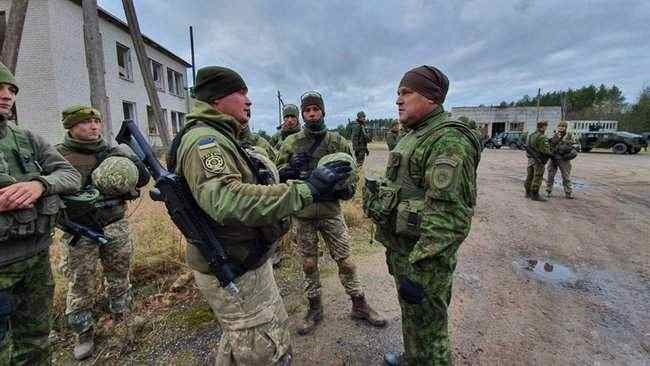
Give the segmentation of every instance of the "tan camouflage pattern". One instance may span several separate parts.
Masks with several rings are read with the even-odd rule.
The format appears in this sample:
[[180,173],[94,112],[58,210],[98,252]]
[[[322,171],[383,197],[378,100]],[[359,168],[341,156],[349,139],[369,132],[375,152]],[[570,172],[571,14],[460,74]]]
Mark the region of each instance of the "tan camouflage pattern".
[[133,248],[128,225],[126,218],[104,227],[105,234],[109,239],[109,244],[102,245],[82,237],[74,247],[69,245],[72,236],[65,234],[63,238],[63,249],[62,271],[68,279],[68,289],[65,314],[69,324],[78,334],[93,327],[92,310],[95,300],[95,292],[97,280],[97,264],[101,263],[102,267],[103,279],[106,283],[106,291],[109,302],[110,311],[115,314],[121,314],[128,310],[130,295],[130,286],[129,273],[132,261]]
[[566,194],[572,194],[571,169],[571,161],[550,159],[548,163],[547,173],[546,190],[548,193],[552,192],[556,174],[559,167],[561,173],[564,190]]
[[49,254],[47,250],[28,259],[0,267],[0,290],[11,294],[16,307],[10,317],[10,331],[0,343],[0,365],[45,365],[50,363],[50,344],[49,340],[50,326],[50,313],[54,291],[54,285],[50,267]]
[[237,295],[233,296],[219,284],[218,280],[212,275],[194,271],[195,281],[199,289],[211,307],[223,330],[223,334],[218,349],[215,365],[221,366],[240,365],[277,365],[291,352],[291,338],[287,323],[288,317],[274,277],[271,264],[268,260],[264,265],[237,278],[235,282],[240,291]]
[[135,190],[139,176],[137,167],[131,160],[125,157],[113,156],[105,159],[92,173],[92,182],[94,186],[98,188],[101,193],[111,196],[119,196],[124,195]]
[[343,216],[340,214],[334,218],[312,219],[305,219],[293,217],[296,228],[296,240],[299,244],[301,253],[305,260],[312,259],[315,266],[312,270],[305,270],[305,291],[308,298],[320,297],[321,291],[320,273],[318,268],[319,246],[319,232],[323,238],[330,255],[337,262],[339,279],[347,294],[351,296],[363,296],[363,290],[357,275],[355,267],[350,258],[350,249],[351,239]]

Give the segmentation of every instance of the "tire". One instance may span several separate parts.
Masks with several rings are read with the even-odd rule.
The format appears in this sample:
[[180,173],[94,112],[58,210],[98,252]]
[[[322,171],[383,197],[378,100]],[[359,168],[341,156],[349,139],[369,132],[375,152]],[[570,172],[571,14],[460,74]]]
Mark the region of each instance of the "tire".
[[626,144],[624,143],[618,142],[620,143],[616,143],[612,148],[612,151],[616,154],[625,154],[628,150],[628,148]]

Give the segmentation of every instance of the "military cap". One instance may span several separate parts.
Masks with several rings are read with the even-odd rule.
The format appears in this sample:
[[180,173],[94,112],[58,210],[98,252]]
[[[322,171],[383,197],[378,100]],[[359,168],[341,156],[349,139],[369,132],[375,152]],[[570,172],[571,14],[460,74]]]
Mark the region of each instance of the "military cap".
[[215,100],[229,95],[235,92],[243,90],[247,90],[247,86],[241,76],[235,71],[226,67],[214,66],[208,66],[198,70],[196,78],[196,84],[193,89],[197,99],[209,103]]
[[14,76],[12,72],[2,63],[0,61],[0,83],[3,83],[11,85],[15,88],[15,93],[17,94],[19,89]]
[[558,127],[568,127],[568,123],[565,121],[561,121],[558,123]]
[[363,118],[366,117],[365,113],[362,111],[361,111],[357,113],[357,119]]
[[283,118],[287,116],[290,116],[299,117],[300,113],[299,109],[296,105],[292,104],[287,104],[283,107],[282,112]]
[[102,194],[110,196],[119,196],[127,194],[135,190],[139,175],[137,167],[129,158],[118,156],[113,156],[105,159],[92,173],[92,183]]
[[322,112],[325,116],[325,111],[323,98],[322,98],[321,94],[315,91],[309,91],[304,93],[301,97],[301,112],[305,112],[304,111],[306,107],[312,105],[316,105]]
[[539,120],[536,124],[537,127],[548,126],[548,121],[544,120],[540,121]]
[[100,120],[102,119],[101,114],[99,111],[91,107],[80,105],[76,105],[69,107],[62,112],[62,121],[64,129],[70,129],[75,125],[83,121],[88,119],[95,118]]

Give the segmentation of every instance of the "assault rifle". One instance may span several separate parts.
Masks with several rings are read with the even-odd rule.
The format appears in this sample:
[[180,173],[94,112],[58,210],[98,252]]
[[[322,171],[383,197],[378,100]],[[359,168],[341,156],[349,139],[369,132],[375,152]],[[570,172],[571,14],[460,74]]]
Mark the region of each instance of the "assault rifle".
[[103,231],[99,230],[95,230],[86,226],[76,223],[66,218],[58,220],[57,225],[61,230],[70,234],[73,235],[72,240],[67,244],[71,246],[75,246],[81,238],[81,237],[85,237],[102,245],[107,244],[108,240],[104,235]]
[[213,231],[215,223],[200,207],[194,198],[184,178],[170,172],[163,168],[153,152],[151,147],[145,139],[134,122],[130,120],[124,120],[120,130],[116,137],[116,142],[129,145],[143,163],[155,181],[154,188],[150,192],[151,198],[155,201],[162,201],[165,205],[168,213],[173,222],[189,242],[197,248],[208,262],[211,271],[215,274],[221,285],[232,295],[236,295],[239,291],[234,282],[236,275],[235,267],[228,259],[222,246]]

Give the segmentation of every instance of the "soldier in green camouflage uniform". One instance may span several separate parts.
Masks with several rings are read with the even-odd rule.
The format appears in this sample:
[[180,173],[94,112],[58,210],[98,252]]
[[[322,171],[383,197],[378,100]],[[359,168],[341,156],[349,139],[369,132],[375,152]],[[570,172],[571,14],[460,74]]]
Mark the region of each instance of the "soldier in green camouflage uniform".
[[[101,135],[103,124],[99,111],[86,106],[77,105],[68,108],[62,112],[62,123],[67,132],[62,143],[56,146],[58,150],[82,175],[82,187],[109,188],[111,184],[105,184],[101,187],[97,187],[96,180],[112,180],[111,170],[108,164],[116,157],[125,157],[126,163],[133,167],[131,185],[127,184],[122,188],[122,192],[103,192],[99,202],[111,203],[100,209],[92,207],[65,210],[67,213],[84,220],[87,225],[97,230],[103,230],[109,241],[106,245],[101,245],[87,238],[81,238],[72,245],[73,235],[65,234],[62,241],[63,249],[62,269],[68,279],[68,288],[65,313],[67,322],[76,335],[77,340],[74,350],[74,357],[79,360],[89,357],[94,349],[94,327],[93,310],[97,280],[96,272],[97,264],[101,261],[110,311],[114,319],[121,319],[128,309],[130,290],[129,274],[133,249],[125,216],[127,200],[137,197],[135,189],[146,185],[149,179],[149,175],[143,165],[126,145],[121,145],[111,148]],[[118,187],[127,182],[114,182]]]
[[[240,146],[236,141],[249,119],[251,103],[247,96],[248,90],[244,81],[235,71],[223,67],[211,66],[198,70],[195,90],[197,101],[191,113],[187,115],[187,124],[173,142],[168,168],[185,178],[198,204],[215,222],[214,232],[240,276],[234,281],[240,291],[235,296],[222,287],[198,249],[190,244],[187,248],[187,264],[194,269],[195,281],[218,319],[223,330],[215,365],[288,365],[291,361],[291,343],[287,322],[288,317],[275,282],[269,258],[273,251],[272,246],[286,230],[281,219],[299,211],[313,202],[329,199],[326,195],[334,184],[347,178],[351,169],[349,164],[333,164],[317,169],[304,181],[291,181],[284,184],[276,184],[278,177],[276,167],[261,154],[257,154]],[[271,179],[258,175],[259,167],[255,162],[261,163],[274,174]]]
[[548,124],[547,120],[538,122],[536,131],[528,136],[526,148],[528,161],[527,170],[527,176],[524,184],[526,197],[536,201],[547,201],[538,194],[542,183],[545,165],[550,155],[550,149],[548,139],[545,134]]
[[367,146],[371,139],[367,131],[366,126],[366,117],[365,112],[361,111],[357,113],[357,118],[355,122],[352,122],[348,128],[350,132],[350,137],[352,142],[352,146],[354,151],[358,166],[362,167],[366,156],[370,154]]
[[246,124],[242,132],[239,136],[239,140],[242,145],[248,148],[253,148],[261,152],[267,156],[271,161],[275,160],[277,156],[277,150],[273,147],[269,141],[259,135],[255,133],[251,132],[249,124]]
[[553,187],[558,167],[561,173],[564,190],[566,198],[570,199],[574,198],[572,191],[571,174],[571,160],[578,154],[573,147],[576,142],[572,134],[567,132],[568,125],[566,121],[561,121],[558,125],[556,131],[549,141],[549,146],[552,157],[548,164],[546,188],[546,195],[550,198]]
[[78,191],[80,184],[80,174],[50,145],[42,138],[26,130],[17,128],[8,122],[18,89],[16,81],[11,73],[4,65],[0,63],[0,365],[46,365],[50,363],[50,311],[54,289],[48,250],[51,243],[56,215],[63,204],[58,195]]
[[301,128],[299,120],[299,110],[297,106],[293,104],[288,104],[283,107],[282,111],[283,117],[283,122],[281,127],[281,131],[273,136],[270,141],[271,145],[275,147],[279,151],[282,143],[287,137],[295,133],[299,132]]
[[376,239],[385,246],[388,268],[397,285],[402,315],[404,354],[388,353],[384,358],[388,365],[446,365],[450,363],[450,346],[448,332],[448,307],[451,299],[453,275],[456,266],[458,249],[469,233],[476,200],[476,172],[480,158],[480,143],[467,124],[448,120],[448,115],[442,107],[449,85],[447,77],[435,67],[421,66],[407,72],[399,83],[397,103],[400,121],[409,130],[390,153],[385,175],[376,185],[367,184],[364,188],[364,209],[377,225]]
[[[336,200],[332,202],[317,203],[309,206],[294,216],[297,233],[296,240],[300,245],[306,282],[306,293],[309,303],[309,309],[297,333],[304,335],[315,329],[322,319],[321,285],[318,264],[318,251],[319,233],[323,236],[331,256],[337,262],[340,281],[352,301],[352,317],[365,320],[372,326],[385,327],[386,321],[367,304],[363,290],[357,276],[355,266],[350,257],[350,247],[351,239],[341,211],[340,203]],[[325,111],[323,99],[317,92],[306,92],[301,99],[302,118],[306,125],[301,131],[288,137],[282,145],[277,162],[281,180],[294,179],[303,179],[309,175],[320,159],[326,155],[339,152],[349,154],[352,158],[353,152],[348,141],[335,132],[327,131],[324,119]],[[341,198],[349,199],[354,195],[355,187],[348,187],[349,189]]]
[[386,135],[386,142],[388,146],[389,151],[394,149],[398,142],[401,137],[400,132],[400,125],[399,121],[395,121]]

